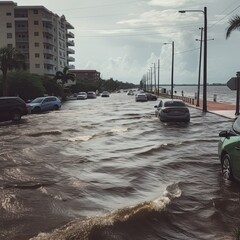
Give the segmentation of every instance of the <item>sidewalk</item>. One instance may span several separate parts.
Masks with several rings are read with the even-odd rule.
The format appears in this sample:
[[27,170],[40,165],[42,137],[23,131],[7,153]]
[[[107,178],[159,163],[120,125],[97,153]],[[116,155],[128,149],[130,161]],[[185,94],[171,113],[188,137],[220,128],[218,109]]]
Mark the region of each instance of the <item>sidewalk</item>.
[[[234,105],[229,104],[225,103],[211,101],[207,101],[207,111],[230,119],[234,119],[237,117],[235,116],[236,110],[236,106]],[[188,105],[199,109],[202,110],[202,105],[203,103],[201,99],[200,101],[200,106],[198,107],[192,104],[190,104]]]

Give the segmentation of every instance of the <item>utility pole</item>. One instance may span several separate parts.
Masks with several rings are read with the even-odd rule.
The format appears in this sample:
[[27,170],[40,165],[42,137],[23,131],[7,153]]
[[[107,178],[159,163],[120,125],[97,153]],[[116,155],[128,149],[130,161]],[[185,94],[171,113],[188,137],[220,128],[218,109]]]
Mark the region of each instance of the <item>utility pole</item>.
[[160,77],[159,72],[160,74],[160,59],[158,59],[158,92],[157,90],[159,96],[159,89]]

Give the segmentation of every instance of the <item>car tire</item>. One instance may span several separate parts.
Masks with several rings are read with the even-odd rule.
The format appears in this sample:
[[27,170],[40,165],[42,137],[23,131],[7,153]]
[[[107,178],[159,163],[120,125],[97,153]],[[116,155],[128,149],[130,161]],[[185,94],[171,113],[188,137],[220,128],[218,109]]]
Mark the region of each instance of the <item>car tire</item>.
[[222,174],[224,179],[229,180],[233,180],[232,167],[231,169],[230,156],[227,154],[225,154],[222,158],[221,164],[222,170]]
[[40,113],[41,111],[40,107],[36,107],[34,108],[33,108],[31,112],[34,113]]
[[21,120],[22,115],[20,111],[19,110],[15,110],[11,113],[11,117],[12,121],[17,122]]
[[59,110],[59,106],[58,105],[54,105],[53,110]]

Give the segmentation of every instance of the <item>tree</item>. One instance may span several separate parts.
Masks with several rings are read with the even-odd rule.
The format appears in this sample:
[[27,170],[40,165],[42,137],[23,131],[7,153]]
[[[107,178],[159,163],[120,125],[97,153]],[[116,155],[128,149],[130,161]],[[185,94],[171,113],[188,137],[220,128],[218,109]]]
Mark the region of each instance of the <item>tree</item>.
[[45,92],[45,89],[42,82],[41,76],[34,74],[29,73],[27,72],[20,71],[16,72],[13,72],[8,74],[8,94],[11,96],[19,96],[23,99],[26,100],[33,99],[40,96],[43,96]]
[[61,71],[57,71],[55,77],[53,77],[57,80],[61,80],[62,84],[63,85],[67,83],[69,79],[73,81],[75,80],[75,75],[72,73],[67,72],[69,71],[69,69],[66,65],[61,73]]
[[65,86],[63,85],[67,84],[69,79],[73,81],[75,80],[75,75],[72,73],[68,73],[69,69],[66,65],[61,73],[61,71],[57,71],[55,76],[54,79],[57,80],[61,80],[62,87],[63,91],[62,100],[66,100],[66,98],[67,94],[71,94],[67,91],[70,91],[70,88],[63,87]]
[[228,24],[229,22],[229,25],[227,29],[226,35],[226,39],[230,37],[230,35],[232,32],[232,31],[236,30],[240,30],[240,16],[237,15],[233,17],[229,20]]
[[16,48],[8,47],[2,47],[4,48],[0,48],[0,69],[2,72],[3,77],[2,78],[2,92],[3,96],[7,96],[8,92],[7,75],[8,70],[11,71],[15,69],[26,69],[25,58],[24,60],[24,55],[19,52]]

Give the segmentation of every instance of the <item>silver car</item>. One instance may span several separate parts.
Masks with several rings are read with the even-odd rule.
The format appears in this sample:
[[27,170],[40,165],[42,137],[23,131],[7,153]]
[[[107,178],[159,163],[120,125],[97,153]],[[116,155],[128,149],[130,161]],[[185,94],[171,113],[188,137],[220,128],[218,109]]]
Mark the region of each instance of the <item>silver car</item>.
[[162,99],[157,106],[153,106],[156,108],[155,112],[155,116],[159,117],[160,121],[165,122],[189,122],[190,120],[190,113],[188,108],[186,104],[182,100],[176,99]]

